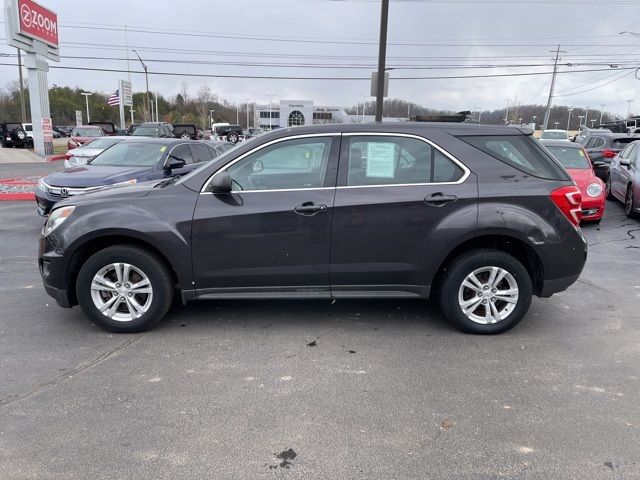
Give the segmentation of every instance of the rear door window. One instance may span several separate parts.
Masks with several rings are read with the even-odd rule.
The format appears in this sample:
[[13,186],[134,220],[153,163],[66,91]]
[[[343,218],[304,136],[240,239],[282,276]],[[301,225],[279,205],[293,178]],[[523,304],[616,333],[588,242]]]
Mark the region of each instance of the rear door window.
[[631,142],[632,142],[638,139],[636,138],[617,138],[619,139],[614,139],[612,142],[612,148],[615,149],[622,149]]
[[209,149],[206,145],[200,144],[192,144],[191,147],[193,150],[195,158],[195,162],[200,163],[198,162],[203,162],[208,161],[217,156],[213,150]]
[[184,144],[176,146],[172,151],[170,155],[175,158],[184,160],[188,164],[194,163],[194,160],[188,145]]
[[459,181],[464,175],[463,169],[449,158],[429,144],[416,138],[392,136],[363,136],[348,136],[348,163],[347,186],[388,185],[421,184],[434,183],[447,183]]
[[568,178],[563,168],[534,140],[528,136],[522,135],[492,135],[490,136],[462,136],[458,138],[487,154],[506,164],[532,176],[549,179],[564,180]]

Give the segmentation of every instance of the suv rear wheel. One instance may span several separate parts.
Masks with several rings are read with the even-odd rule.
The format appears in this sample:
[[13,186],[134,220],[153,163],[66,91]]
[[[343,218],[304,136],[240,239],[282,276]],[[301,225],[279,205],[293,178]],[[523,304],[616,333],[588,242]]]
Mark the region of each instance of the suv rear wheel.
[[479,334],[496,334],[509,330],[522,320],[529,308],[532,297],[532,282],[527,270],[516,258],[502,251],[482,249],[467,252],[454,259],[446,269],[440,288],[440,305],[445,317],[465,332]]
[[146,251],[137,247],[125,245],[117,245],[101,250],[89,258],[80,269],[76,284],[76,295],[82,310],[98,325],[112,332],[125,333],[141,332],[152,327],[161,320],[170,307],[174,293],[172,278],[166,267],[158,258]]
[[239,136],[235,133],[232,132],[227,135],[227,140],[232,143],[237,143],[239,139]]

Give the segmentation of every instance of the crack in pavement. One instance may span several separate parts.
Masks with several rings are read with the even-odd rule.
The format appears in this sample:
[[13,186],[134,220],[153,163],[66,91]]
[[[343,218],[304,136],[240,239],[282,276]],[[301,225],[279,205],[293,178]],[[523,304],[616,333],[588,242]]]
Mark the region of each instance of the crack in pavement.
[[55,385],[63,380],[81,372],[111,357],[118,352],[126,348],[143,337],[141,336],[137,336],[129,340],[93,359],[71,370],[70,370],[50,381],[40,384],[33,388],[28,392],[22,394],[10,395],[0,400],[0,408],[27,398],[39,392]]

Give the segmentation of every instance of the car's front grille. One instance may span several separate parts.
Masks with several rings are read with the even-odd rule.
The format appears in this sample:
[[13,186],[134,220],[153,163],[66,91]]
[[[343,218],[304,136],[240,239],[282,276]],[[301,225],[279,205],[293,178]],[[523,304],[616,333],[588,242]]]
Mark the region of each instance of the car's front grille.
[[51,186],[47,185],[46,187],[47,191],[51,196],[56,197],[64,198],[96,190],[102,187],[91,187],[77,188],[63,187]]

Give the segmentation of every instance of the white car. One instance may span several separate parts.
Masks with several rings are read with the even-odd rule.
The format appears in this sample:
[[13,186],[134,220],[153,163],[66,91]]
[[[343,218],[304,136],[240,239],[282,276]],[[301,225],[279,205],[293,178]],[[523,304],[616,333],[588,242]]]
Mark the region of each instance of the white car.
[[543,131],[539,139],[552,140],[564,140],[569,141],[569,136],[567,130],[553,129],[548,129]]
[[84,165],[108,148],[130,137],[124,136],[106,136],[102,137],[99,137],[71,150],[67,153],[67,157],[64,162],[65,168],[75,167]]

